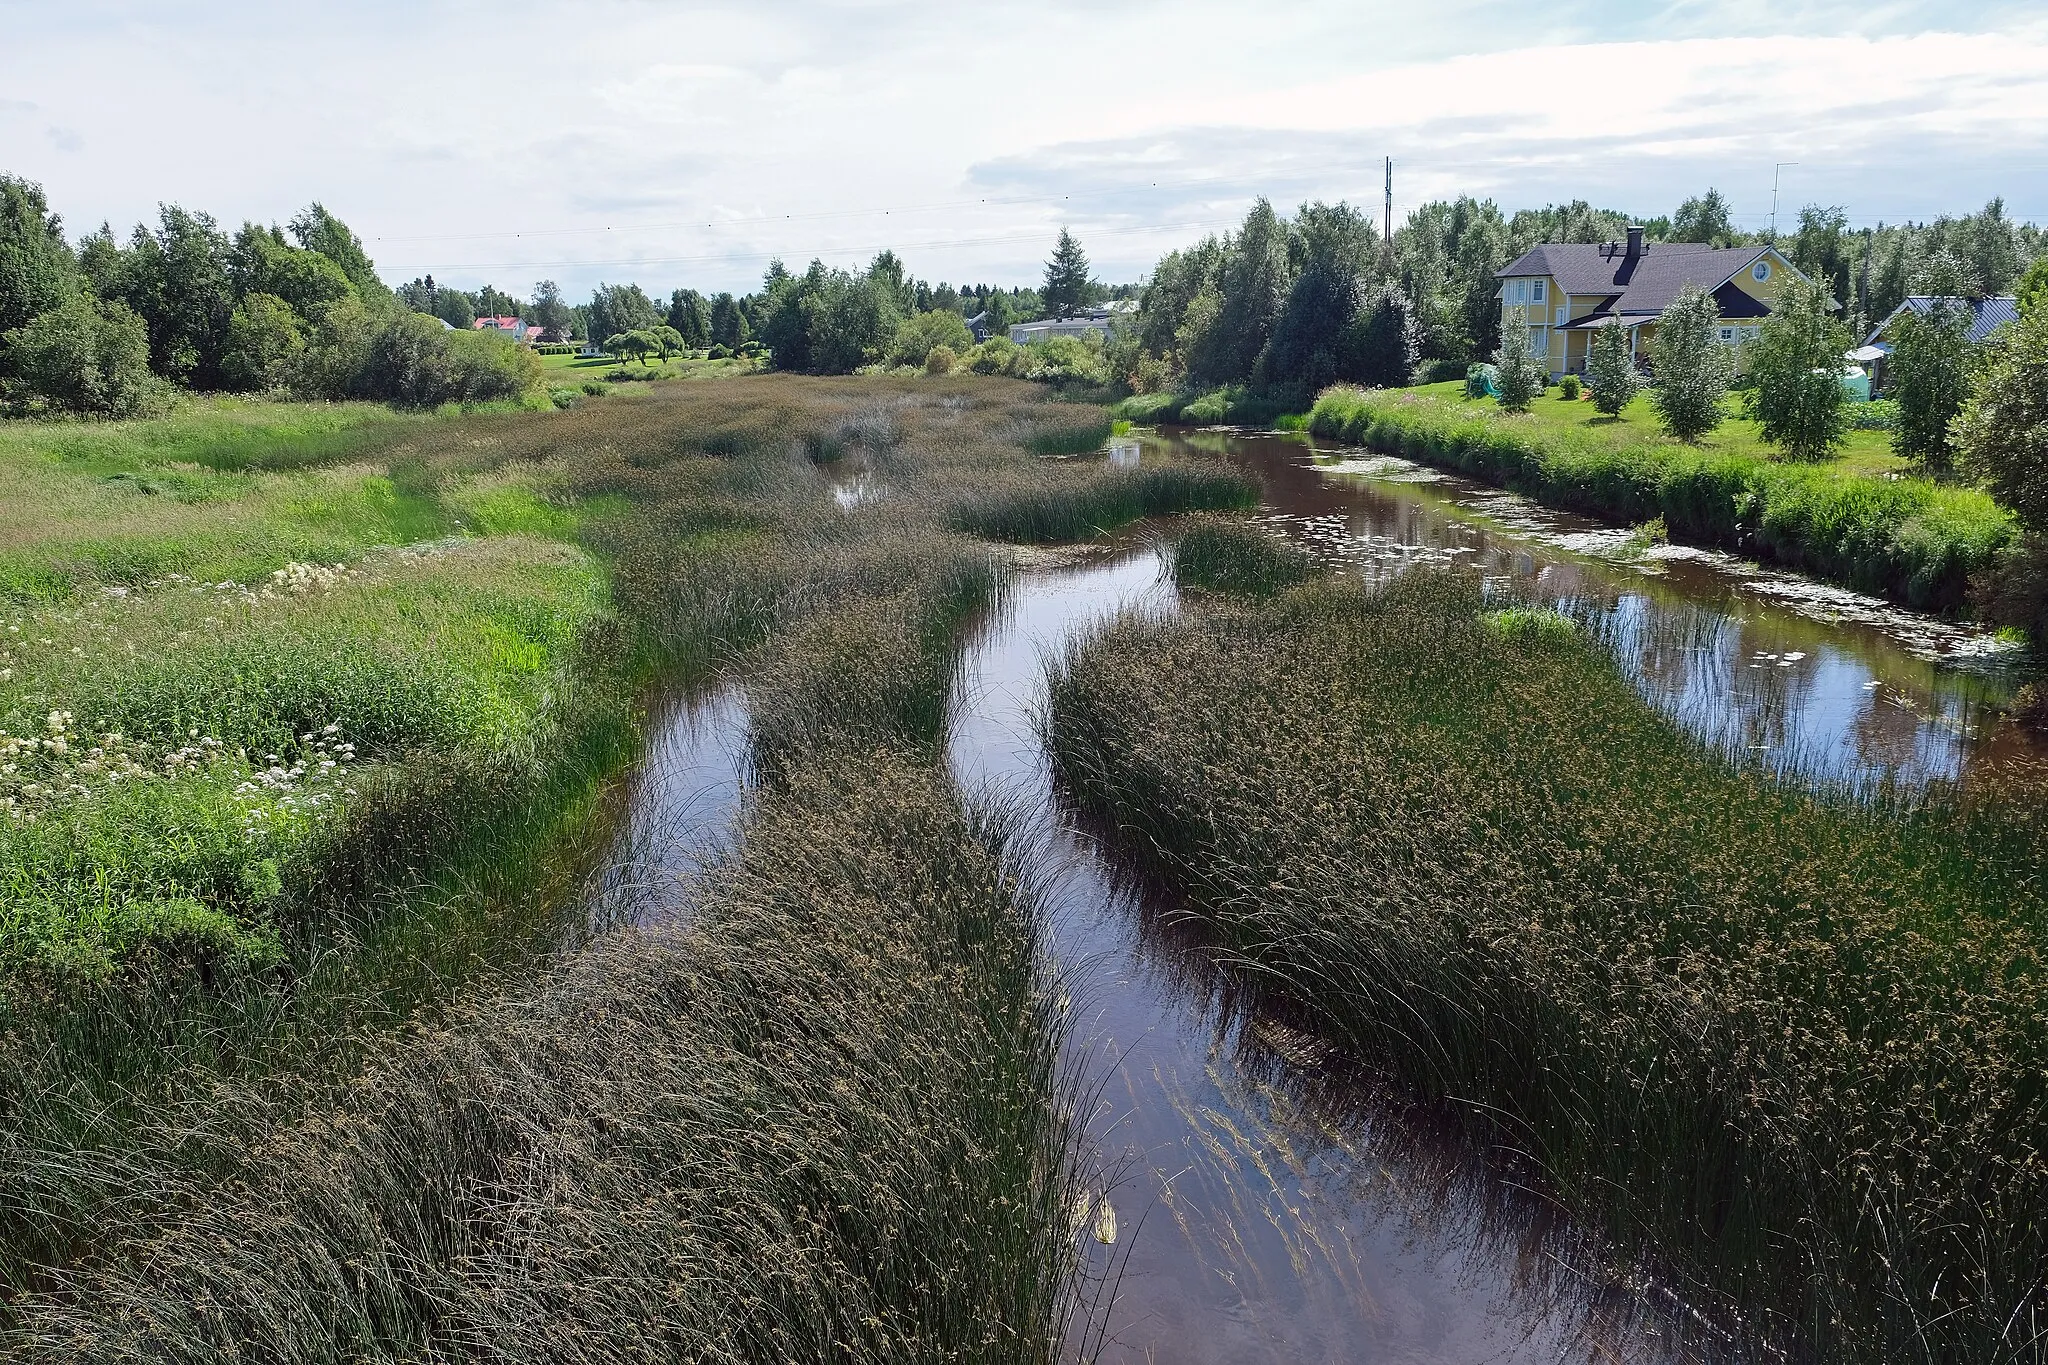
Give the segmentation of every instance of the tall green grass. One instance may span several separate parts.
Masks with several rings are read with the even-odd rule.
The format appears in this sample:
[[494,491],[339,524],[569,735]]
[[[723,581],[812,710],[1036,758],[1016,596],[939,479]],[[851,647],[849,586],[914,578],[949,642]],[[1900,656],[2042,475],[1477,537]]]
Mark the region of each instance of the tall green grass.
[[[231,730],[258,763],[330,725],[360,748],[340,815],[285,851],[229,841],[195,906],[230,906],[243,943],[143,921],[125,938],[75,916],[72,939],[99,954],[95,971],[8,978],[0,1153],[27,1178],[0,1192],[0,1257],[17,1351],[210,1359],[230,1339],[309,1359],[396,1342],[474,1349],[486,1326],[516,1354],[644,1346],[647,1315],[546,1297],[569,1336],[517,1335],[501,1288],[532,1253],[570,1264],[576,1229],[605,1229],[604,1261],[637,1304],[700,1265],[698,1309],[655,1317],[765,1359],[832,1331],[866,1356],[1044,1358],[1056,1342],[1066,1223],[1045,1213],[1063,1169],[1030,942],[1032,910],[1003,867],[1000,830],[961,809],[932,772],[959,617],[993,584],[991,553],[950,528],[962,508],[1068,484],[1119,518],[1142,514],[1115,470],[1034,459],[1021,435],[1047,424],[1041,392],[1024,384],[796,380],[780,376],[726,386],[677,386],[546,416],[498,414],[424,426],[371,460],[297,474],[251,473],[224,505],[249,529],[248,577],[202,584],[63,578],[54,600],[15,610],[72,626],[81,654],[53,647],[11,682],[30,722],[43,697],[144,732]],[[666,932],[553,971],[553,954],[586,938],[575,887],[605,828],[604,781],[632,751],[627,689],[656,675],[684,687],[721,671],[749,680],[760,793],[738,871],[691,913],[716,931],[685,943]],[[291,480],[395,489],[426,513],[427,543],[375,550],[376,523],[333,578],[264,595]],[[881,503],[842,512],[812,460],[812,433],[858,432],[892,491]],[[560,1156],[550,1135],[597,1127],[626,1145],[580,1170],[584,1196],[499,1180]],[[110,827],[190,884],[169,829],[192,831],[201,792]],[[210,504],[168,501],[131,526],[137,543],[182,537]],[[566,1238],[545,1248],[497,1217],[529,1196]],[[889,1222],[843,1218],[847,1180],[868,1179]],[[758,964],[710,991],[732,945],[759,930]],[[828,1076],[804,1068],[829,1038],[870,1060]],[[706,1097],[648,1118],[616,1107],[627,1094]],[[871,1031],[897,1001],[913,1003],[926,1030]],[[897,1124],[881,1125],[859,1103],[894,1085]],[[95,490],[65,514],[88,537],[100,531]],[[743,1153],[816,1159],[770,1178]],[[230,1226],[247,1256],[214,1258],[205,1239]],[[701,1212],[647,1224],[637,1197]],[[407,1016],[431,1030],[410,1044],[389,1039]],[[449,1276],[488,1272],[465,1304]],[[712,1251],[768,1268],[748,1280]],[[528,1082],[567,1057],[545,1097]],[[550,1024],[503,1034],[525,1010]],[[363,1138],[337,1166],[333,1142]],[[716,1108],[749,1094],[766,1109]]]
[[1780,463],[1748,454],[1705,451],[1657,438],[1612,445],[1432,395],[1338,387],[1323,392],[1310,413],[1311,432],[1451,469],[1526,493],[1548,504],[1635,525],[1661,516],[1673,539],[1754,555],[1917,608],[1951,613],[1966,607],[1971,577],[1991,567],[2015,532],[2011,518],[1983,493],[1915,478],[1882,478],[1821,466]]
[[1067,656],[1052,685],[1049,737],[1066,788],[1128,835],[1244,972],[1351,1053],[1464,1116],[1476,1137],[1531,1154],[1565,1202],[1626,1253],[1662,1266],[1696,1303],[1802,1359],[1848,1362],[2038,1360],[2044,1349],[2048,1209],[2048,1004],[2041,888],[2048,880],[2048,825],[2031,794],[1870,798],[1798,790],[1706,751],[1638,697],[1596,643],[1548,612],[1494,611],[1470,582],[1416,574],[1378,592],[1325,581],[1255,604],[1198,600],[1178,623],[1127,620]]
[[1257,481],[1237,471],[1199,466],[1165,465],[1129,470],[1106,471],[1084,482],[982,489],[960,495],[950,510],[949,522],[961,532],[1014,543],[1051,543],[1081,539],[1148,516],[1163,516],[1199,510],[1242,509],[1257,503]]
[[18,1360],[187,1361],[466,1357],[481,1352],[528,1361],[612,1359],[1050,1361],[1057,1355],[1071,1233],[1062,1180],[1065,1131],[1051,1102],[1058,1017],[1036,979],[1031,919],[993,831],[968,820],[931,767],[878,752],[818,761],[758,805],[739,856],[691,907],[688,926],[616,933],[525,988],[460,1009],[437,1027],[386,1049],[338,1104],[253,1141],[234,1180],[185,1192],[190,1210],[173,1225],[19,1309],[7,1354]]

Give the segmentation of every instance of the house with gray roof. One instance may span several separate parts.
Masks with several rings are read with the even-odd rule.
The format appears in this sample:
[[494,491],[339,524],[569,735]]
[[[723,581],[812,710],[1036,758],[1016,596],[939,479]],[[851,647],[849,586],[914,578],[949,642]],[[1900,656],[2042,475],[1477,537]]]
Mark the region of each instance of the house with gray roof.
[[[1882,387],[1885,368],[1895,348],[1889,335],[1899,319],[1909,314],[1928,316],[1940,300],[1935,296],[1909,296],[1872,330],[1862,346],[1848,353],[1847,358],[1864,366],[1869,370],[1875,383]],[[1971,323],[1967,339],[1972,345],[1984,342],[2000,327],[2019,318],[2018,299],[2014,296],[2003,295],[1964,300],[1951,300],[1970,309]]]
[[1632,356],[1645,357],[1660,317],[1688,284],[1712,294],[1719,311],[1719,338],[1740,354],[1774,306],[1780,289],[1801,274],[1773,245],[1732,248],[1647,241],[1643,227],[1631,226],[1623,243],[1536,245],[1497,274],[1504,327],[1513,309],[1523,308],[1533,356],[1546,359],[1552,376],[1585,372],[1593,337],[1604,328],[1626,328]]

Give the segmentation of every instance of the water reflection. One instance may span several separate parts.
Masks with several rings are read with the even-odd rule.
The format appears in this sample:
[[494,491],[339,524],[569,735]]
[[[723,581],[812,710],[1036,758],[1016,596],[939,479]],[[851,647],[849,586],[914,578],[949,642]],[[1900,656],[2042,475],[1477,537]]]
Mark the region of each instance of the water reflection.
[[948,758],[964,788],[999,792],[1025,815],[1030,869],[1050,908],[1050,949],[1076,1010],[1068,1074],[1100,1088],[1090,1126],[1121,1228],[1112,1248],[1081,1238],[1092,1260],[1083,1293],[1092,1311],[1070,1347],[1106,1361],[1551,1361],[1568,1354],[1656,1359],[1628,1306],[1644,1301],[1638,1286],[1589,1292],[1566,1228],[1549,1210],[1453,1142],[1423,1141],[1414,1122],[1329,1053],[1242,997],[1173,914],[1171,901],[1144,897],[1058,804],[1038,731],[1047,655],[1117,611],[1173,611],[1177,600],[1155,554],[1139,549],[1076,568],[1018,578],[974,637],[953,699]]
[[1690,547],[1646,544],[1622,530],[1543,508],[1526,499],[1392,457],[1320,448],[1300,438],[1207,432],[1158,438],[1228,458],[1262,477],[1268,520],[1321,557],[1376,579],[1422,564],[1461,563],[1515,591],[1557,604],[1599,632],[1643,694],[1714,746],[1787,775],[1857,788],[2005,778],[2048,780],[2048,752],[2037,735],[2003,718],[2000,708],[2031,666],[2024,652],[1970,626],[1940,621],[1863,595]]

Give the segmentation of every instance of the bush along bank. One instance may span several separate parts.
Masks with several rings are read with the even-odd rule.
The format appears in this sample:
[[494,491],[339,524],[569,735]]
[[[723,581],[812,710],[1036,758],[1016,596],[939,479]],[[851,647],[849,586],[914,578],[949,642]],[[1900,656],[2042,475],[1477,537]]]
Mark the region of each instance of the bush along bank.
[[1606,1233],[1620,1255],[1645,1254],[1703,1308],[1721,1303],[1796,1359],[1843,1362],[2041,1359],[2042,1267],[2048,1263],[2048,1084],[2042,1076],[2048,834],[2038,802],[1987,791],[1913,806],[1802,792],[1705,751],[1638,697],[1598,645],[1553,612],[1492,610],[1476,582],[1418,573],[1379,591],[1318,581],[1260,603],[1195,596],[1178,622],[1127,620],[1068,655],[1053,682],[1048,733],[1060,777],[1077,799],[1126,833],[1236,962],[1340,1046],[1464,1117],[1478,1141],[1530,1154],[1569,1208]]
[[1525,419],[1468,407],[1432,395],[1341,387],[1324,391],[1310,412],[1310,433],[1446,468],[1521,492],[1547,504],[1631,525],[1661,517],[1673,540],[1752,555],[1921,610],[1957,614],[1969,605],[1971,578],[1994,568],[2015,533],[2012,519],[1984,494],[1915,478],[1881,479],[1821,466],[1787,464],[1742,454],[1704,451],[1666,440],[1606,447],[1537,428]]

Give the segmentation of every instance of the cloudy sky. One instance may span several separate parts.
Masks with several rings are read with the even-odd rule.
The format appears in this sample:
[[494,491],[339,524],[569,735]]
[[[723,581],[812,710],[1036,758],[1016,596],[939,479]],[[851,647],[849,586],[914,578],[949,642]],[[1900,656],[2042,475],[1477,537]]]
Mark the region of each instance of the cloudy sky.
[[1059,224],[1073,225],[1104,279],[1137,279],[1163,250],[1230,224],[1261,193],[1286,207],[1313,197],[1379,204],[1383,156],[1395,158],[1395,210],[1458,191],[1494,197],[1509,209],[1577,198],[1651,216],[1711,183],[1730,196],[1745,226],[1765,223],[1780,162],[1782,217],[1808,202],[1842,205],[1856,223],[1971,210],[1999,194],[2017,216],[2048,221],[2048,5],[1997,0],[1350,0],[1346,3],[1159,3],[630,0],[355,0],[350,4],[0,0],[0,169],[41,181],[74,234],[110,219],[122,231],[166,200],[209,211],[225,223],[282,220],[316,197],[354,226],[391,282],[426,273],[464,287],[487,281],[521,295],[547,277],[579,296],[599,280],[746,289],[772,256],[853,265],[891,244],[929,280],[1032,283]]

